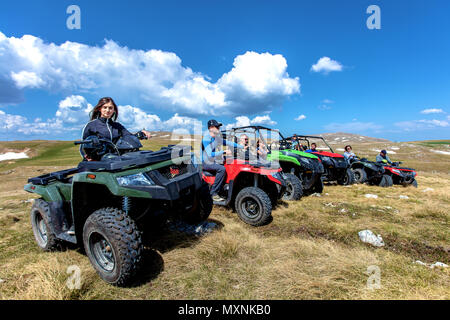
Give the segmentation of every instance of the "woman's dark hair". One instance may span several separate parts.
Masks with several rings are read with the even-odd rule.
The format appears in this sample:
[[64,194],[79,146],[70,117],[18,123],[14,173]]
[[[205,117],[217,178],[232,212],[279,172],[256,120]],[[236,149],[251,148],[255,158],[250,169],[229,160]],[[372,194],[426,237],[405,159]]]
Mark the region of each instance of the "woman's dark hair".
[[100,118],[101,114],[101,109],[105,104],[110,103],[113,105],[114,109],[114,113],[112,116],[112,120],[116,121],[116,120],[118,116],[118,110],[117,106],[112,98],[108,97],[104,97],[102,98],[101,98],[91,112],[90,120],[94,120],[95,119]]
[[346,145],[344,149],[346,152],[348,148],[352,148],[351,145]]

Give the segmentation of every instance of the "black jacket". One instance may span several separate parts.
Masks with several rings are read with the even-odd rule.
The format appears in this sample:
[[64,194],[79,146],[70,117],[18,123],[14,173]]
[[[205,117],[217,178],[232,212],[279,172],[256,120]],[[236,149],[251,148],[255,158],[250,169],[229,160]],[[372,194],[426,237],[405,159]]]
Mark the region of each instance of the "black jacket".
[[116,143],[119,138],[128,135],[132,135],[125,127],[118,122],[113,121],[115,120],[104,118],[99,118],[91,121],[84,127],[82,135],[82,139],[85,140],[89,136],[95,135],[99,138],[107,139],[113,141],[111,142]]

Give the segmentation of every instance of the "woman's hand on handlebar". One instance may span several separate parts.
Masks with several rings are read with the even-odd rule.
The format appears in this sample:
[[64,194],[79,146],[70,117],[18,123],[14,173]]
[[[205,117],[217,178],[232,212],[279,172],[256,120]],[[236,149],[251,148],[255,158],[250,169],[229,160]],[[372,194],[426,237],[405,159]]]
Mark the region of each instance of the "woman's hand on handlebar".
[[149,131],[145,130],[141,130],[141,132],[145,134],[146,138],[149,139],[151,138],[151,133]]

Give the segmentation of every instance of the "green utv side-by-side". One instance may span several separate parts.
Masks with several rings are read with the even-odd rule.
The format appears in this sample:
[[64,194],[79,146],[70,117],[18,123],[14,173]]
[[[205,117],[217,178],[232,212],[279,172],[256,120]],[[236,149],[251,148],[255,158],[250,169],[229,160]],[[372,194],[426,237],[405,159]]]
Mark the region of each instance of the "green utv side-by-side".
[[324,172],[324,168],[319,158],[315,155],[301,151],[296,150],[292,148],[292,141],[286,138],[277,130],[265,128],[274,138],[272,143],[275,147],[269,156],[270,158],[279,162],[283,172],[292,174],[299,178],[302,184],[303,192],[305,195],[315,193],[322,193],[324,186],[322,179],[322,176]]
[[96,161],[83,161],[75,168],[51,173],[29,179],[24,189],[41,197],[34,202],[31,211],[31,222],[36,241],[40,248],[46,251],[56,250],[70,243],[83,247],[90,261],[102,279],[111,284],[125,286],[132,282],[143,261],[143,238],[148,230],[161,225],[172,218],[181,219],[189,223],[198,223],[207,219],[212,209],[212,200],[209,194],[209,188],[202,180],[197,168],[191,161],[191,147],[170,146],[162,148],[158,151],[139,151],[142,146],[137,137],[131,136],[115,144],[95,137],[89,137],[84,141],[74,142],[82,145]]

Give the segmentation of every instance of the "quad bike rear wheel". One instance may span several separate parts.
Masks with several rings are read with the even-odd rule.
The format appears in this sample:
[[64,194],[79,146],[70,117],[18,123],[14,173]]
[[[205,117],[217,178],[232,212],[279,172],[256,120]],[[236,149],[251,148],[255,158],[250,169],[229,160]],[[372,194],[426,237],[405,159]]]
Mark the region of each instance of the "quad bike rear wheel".
[[383,175],[380,181],[379,186],[382,187],[389,187],[393,186],[393,180],[391,176],[386,174],[384,175]]
[[205,182],[196,193],[194,202],[194,206],[191,211],[181,217],[186,222],[190,224],[196,224],[206,220],[209,216],[212,210],[213,206],[213,201],[210,194],[209,187]]
[[293,201],[298,200],[302,197],[303,193],[302,183],[300,179],[294,174],[290,173],[285,173],[286,179],[286,190],[284,194],[283,195],[282,199],[288,201]]
[[91,263],[101,278],[108,283],[118,286],[126,286],[131,282],[142,264],[143,247],[141,234],[137,228],[135,223],[124,211],[114,208],[102,208],[91,214],[86,221],[83,230],[83,242],[86,253]]
[[346,169],[345,175],[340,179],[337,181],[339,185],[350,185],[355,183],[356,181],[355,176],[352,170],[350,169]]
[[51,225],[50,216],[50,209],[48,203],[42,199],[36,199],[33,204],[31,210],[30,216],[31,220],[32,229],[37,243],[40,248],[45,251],[53,251],[61,248],[61,243],[57,240],[55,235],[54,235],[50,226]]
[[241,220],[245,221],[244,222],[253,226],[260,226],[268,223],[271,219],[271,214],[272,208],[271,201],[269,197],[262,189],[255,187],[246,187],[241,190],[236,197],[235,202],[235,208]]
[[353,168],[355,169],[351,169],[353,173],[354,177],[356,183],[363,183],[367,181],[367,174],[363,168]]

